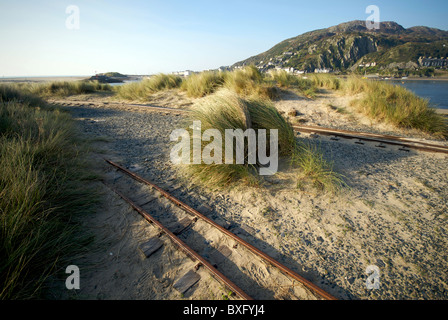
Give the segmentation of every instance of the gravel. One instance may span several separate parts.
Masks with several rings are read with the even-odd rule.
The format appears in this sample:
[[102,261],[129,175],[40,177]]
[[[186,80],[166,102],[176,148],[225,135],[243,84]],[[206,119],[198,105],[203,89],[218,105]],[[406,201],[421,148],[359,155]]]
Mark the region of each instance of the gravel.
[[[448,156],[419,152],[401,152],[392,147],[381,149],[368,144],[358,145],[348,141],[332,141],[325,137],[312,138],[303,134],[298,136],[319,146],[326,158],[334,161],[335,170],[343,175],[350,188],[339,197],[310,192],[302,193],[294,189],[294,174],[287,170],[267,184],[266,189],[248,188],[213,192],[190,186],[178,176],[176,169],[169,160],[170,141],[169,134],[175,128],[182,127],[183,116],[156,112],[141,112],[89,105],[68,107],[84,133],[92,137],[108,137],[107,151],[125,167],[141,168],[138,173],[160,185],[191,206],[198,207],[205,204],[210,207],[209,217],[224,225],[250,231],[242,232],[242,236],[340,299],[448,299],[448,279],[446,272],[448,265],[447,209],[448,197]],[[380,270],[380,290],[367,290],[365,285],[368,275],[365,268],[370,265],[376,265]]]

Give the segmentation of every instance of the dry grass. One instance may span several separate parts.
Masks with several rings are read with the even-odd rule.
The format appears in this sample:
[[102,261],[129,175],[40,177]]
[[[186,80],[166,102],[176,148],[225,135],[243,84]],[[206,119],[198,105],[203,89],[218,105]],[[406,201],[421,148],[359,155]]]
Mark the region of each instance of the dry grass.
[[389,123],[397,127],[402,128],[416,129],[433,135],[438,138],[448,137],[448,124],[445,118],[437,113],[435,109],[431,107],[428,100],[419,97],[410,91],[400,86],[387,83],[388,82],[366,80],[359,77],[352,76],[345,79],[339,79],[331,75],[312,75],[312,81],[316,86],[339,91],[347,95],[363,94],[362,98],[358,99],[353,102],[353,106],[362,113],[377,121]]
[[[257,164],[249,163],[247,144],[244,151],[244,164],[236,164],[235,157],[232,164],[226,164],[224,138],[226,129],[240,129],[244,131],[250,128],[255,130],[266,129],[268,134],[270,129],[278,129],[279,151],[280,155],[289,155],[294,148],[294,134],[292,128],[273,106],[269,101],[258,99],[244,99],[232,90],[222,89],[214,94],[203,99],[192,108],[187,121],[188,125],[195,121],[201,121],[201,134],[207,129],[215,129],[219,131],[222,137],[221,153],[222,159],[221,164],[206,164],[202,160],[201,164],[184,165],[184,171],[190,179],[209,187],[221,187],[228,186],[236,182],[251,185],[257,185],[259,181]],[[210,142],[202,142],[201,153]]]
[[113,87],[117,97],[125,100],[146,101],[149,97],[155,93],[166,90],[175,88],[179,88],[181,86],[182,80],[179,76],[163,74],[158,74],[153,76],[148,79],[145,79],[140,82],[133,83],[129,83],[119,86]]
[[211,94],[224,84],[224,73],[206,71],[197,74],[193,74],[188,77],[183,81],[181,86],[182,90],[186,91],[188,96],[196,98],[205,96]]
[[[233,91],[228,89],[221,89],[213,95],[205,98],[195,105],[191,110],[187,123],[189,126],[194,121],[201,121],[201,136],[207,129],[217,129],[221,134],[222,139],[221,144],[221,164],[212,163],[208,164],[202,160],[200,164],[182,165],[182,171],[189,180],[212,189],[240,185],[247,185],[251,186],[260,185],[263,179],[259,174],[259,164],[247,160],[251,157],[246,143],[248,138],[245,138],[244,163],[238,165],[233,157],[233,164],[226,164],[224,138],[226,129],[241,129],[243,132],[252,127],[257,133],[259,129],[266,129],[267,133],[272,129],[278,129],[278,150],[279,156],[290,160],[293,166],[297,167],[300,181],[312,181],[313,186],[319,189],[332,190],[338,189],[343,180],[332,170],[331,164],[325,161],[320,153],[313,147],[297,143],[292,127],[275,108],[269,100],[257,98],[244,98]],[[211,142],[207,141],[201,144],[201,154]],[[193,138],[191,127],[189,128],[191,143]],[[190,154],[190,161],[193,162],[193,158]]]
[[37,99],[32,99],[33,105],[23,99],[30,95],[10,89],[1,88],[2,96],[0,103],[0,262],[0,299],[30,299],[39,298],[45,280],[73,250],[79,249],[84,243],[75,236],[76,225],[72,221],[73,214],[81,212],[90,213],[94,199],[94,192],[86,187],[85,181],[92,178],[81,167],[80,156],[83,152],[70,116],[55,109],[49,109]]
[[64,97],[72,95],[87,94],[102,91],[112,91],[112,87],[108,84],[103,84],[96,81],[74,81],[70,82],[64,81],[53,81],[55,82],[35,83],[21,83],[5,86],[17,92],[21,95],[37,96],[42,98],[57,97]]

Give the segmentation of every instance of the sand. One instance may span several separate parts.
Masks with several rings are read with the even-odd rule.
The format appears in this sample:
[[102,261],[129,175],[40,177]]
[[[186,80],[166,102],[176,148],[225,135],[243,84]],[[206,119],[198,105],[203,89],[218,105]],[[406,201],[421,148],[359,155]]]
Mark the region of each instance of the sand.
[[[111,98],[102,94],[67,98],[64,105],[78,122],[81,131],[95,142],[94,157],[98,173],[108,176],[111,170],[101,163],[102,157],[109,157],[121,164],[135,169],[146,178],[167,188],[174,188],[173,194],[195,208],[207,205],[210,209],[207,216],[222,224],[230,224],[245,230],[245,239],[339,299],[448,299],[448,279],[446,272],[448,265],[447,221],[448,217],[448,155],[416,151],[402,152],[397,147],[377,148],[373,142],[359,145],[347,140],[333,141],[326,137],[302,134],[297,137],[317,146],[334,165],[336,171],[344,175],[348,188],[336,195],[321,193],[309,186],[302,190],[297,189],[297,172],[283,164],[277,175],[267,178],[265,185],[259,188],[241,188],[213,191],[190,185],[181,178],[176,167],[169,160],[169,135],[173,129],[182,127],[182,115],[153,112],[123,103],[113,104]],[[135,248],[155,230],[145,228],[147,223],[106,187],[99,185],[104,194],[104,201],[97,215],[84,218],[86,231],[97,235],[90,251],[81,257],[73,257],[73,263],[81,266],[81,290],[75,292],[66,290],[61,280],[53,280],[52,298],[120,299],[221,299],[225,293],[219,285],[204,275],[193,292],[181,296],[173,287],[174,281],[192,267],[193,262],[168,245],[156,255],[156,259],[141,260]],[[350,108],[350,98],[324,91],[313,101],[290,92],[274,105],[286,115],[293,109],[297,112],[290,120],[305,124],[397,135],[431,142],[431,137],[412,131],[404,131],[368,120]],[[194,101],[179,93],[170,92],[160,96],[152,102],[161,106],[188,108]],[[367,269],[371,264],[379,268],[379,289],[366,289]],[[77,102],[88,99],[89,103]]]

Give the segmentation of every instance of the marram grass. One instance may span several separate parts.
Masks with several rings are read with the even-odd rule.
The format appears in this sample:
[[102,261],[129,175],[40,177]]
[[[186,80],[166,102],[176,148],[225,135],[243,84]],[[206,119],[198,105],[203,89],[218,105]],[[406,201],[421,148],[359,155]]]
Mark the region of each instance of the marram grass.
[[291,74],[284,70],[270,70],[267,75],[266,81],[271,82],[275,84],[281,88],[294,90],[308,98],[314,99],[317,94],[317,87],[313,81],[309,79],[300,77],[296,75]]
[[112,87],[108,84],[99,83],[98,81],[73,81],[69,82],[65,81],[53,81],[55,82],[31,83],[23,83],[8,85],[6,86],[22,95],[30,95],[35,97],[37,96],[42,98],[59,97],[65,97],[71,95],[88,94],[100,91],[111,91]]
[[[240,129],[244,131],[250,128],[255,130],[262,129],[278,129],[279,143],[279,154],[284,155],[289,154],[293,148],[294,142],[294,135],[292,128],[271,104],[269,101],[258,99],[244,99],[233,91],[225,88],[218,91],[214,94],[203,99],[192,107],[186,123],[190,124],[194,121],[201,121],[201,133],[208,129],[217,129],[221,134],[222,138],[222,164],[198,164],[182,165],[183,170],[194,182],[211,187],[222,187],[229,186],[237,182],[249,185],[257,185],[259,182],[259,177],[257,171],[257,165],[248,162],[247,145],[244,154],[244,164],[225,164],[225,129]],[[210,142],[203,142],[202,149],[206,146]],[[266,137],[269,145],[269,136]]]
[[355,76],[351,76],[346,79],[339,79],[332,75],[313,75],[311,78],[315,86],[339,91],[347,95],[356,95],[361,94],[361,97],[354,100],[352,104],[357,110],[373,120],[391,124],[399,128],[416,129],[434,136],[438,138],[448,137],[448,124],[446,118],[442,115],[438,114],[435,109],[431,107],[428,100],[417,96],[412,92],[398,85],[394,85],[383,81],[375,81],[363,79]]
[[390,123],[400,128],[415,129],[431,134],[437,137],[448,137],[448,124],[446,119],[442,115],[438,114],[434,108],[430,107],[428,100],[419,97],[410,91],[400,86],[396,86],[383,82],[373,81],[367,83],[364,90],[366,95],[353,103],[355,107],[364,114],[377,121]]
[[[46,278],[53,273],[60,263],[83,244],[75,235],[76,225],[72,221],[73,214],[77,212],[90,213],[94,202],[94,193],[85,185],[85,179],[90,179],[84,169],[80,169],[81,162],[79,156],[82,151],[70,116],[55,109],[47,109],[44,105],[30,106],[28,102],[19,102],[10,91],[8,100],[4,95],[0,103],[0,286],[0,299],[40,299]],[[21,97],[22,93],[16,92],[15,96]]]
[[[299,144],[296,140],[292,127],[275,108],[270,101],[258,98],[243,98],[233,91],[228,89],[221,89],[214,94],[203,99],[192,107],[189,116],[186,120],[186,125],[191,125],[193,121],[201,121],[201,134],[208,129],[217,129],[223,138],[222,143],[222,164],[207,164],[203,162],[199,164],[181,164],[181,171],[191,182],[210,188],[220,188],[239,185],[258,186],[262,183],[262,178],[259,174],[258,164],[249,163],[247,145],[244,154],[244,164],[225,164],[225,145],[224,138],[226,129],[240,129],[244,131],[250,128],[257,130],[262,129],[278,129],[278,146],[279,156],[290,160],[293,165],[298,168],[300,181],[312,181],[313,186],[319,189],[332,190],[339,189],[342,180],[332,169],[332,164],[324,160],[323,155],[309,145]],[[211,142],[202,142],[201,151]],[[189,127],[190,139],[192,139],[192,131]],[[190,160],[194,159],[190,155]]]
[[224,73],[215,72],[209,71],[205,71],[200,73],[194,73],[189,76],[182,81],[181,89],[185,91],[189,97],[199,98],[213,93],[223,85],[224,81]]
[[297,143],[296,149],[292,157],[292,162],[294,165],[299,167],[297,185],[298,189],[304,189],[307,184],[311,184],[315,189],[332,193],[336,193],[338,192],[347,186],[342,175],[334,171],[333,164],[323,157],[323,153],[319,150],[317,146],[305,142]]
[[266,82],[263,76],[257,68],[253,66],[248,66],[241,69],[237,69],[231,72],[227,72],[225,75],[224,87],[234,92],[243,97],[250,98],[255,98],[268,99],[272,100],[277,98],[278,94],[275,86],[274,86],[268,82]]
[[182,83],[182,78],[175,75],[171,75],[160,73],[142,81],[133,83],[129,83],[114,87],[115,92],[117,97],[122,99],[129,100],[139,100],[144,101],[148,99],[151,95],[157,92],[166,90],[171,89],[179,88]]

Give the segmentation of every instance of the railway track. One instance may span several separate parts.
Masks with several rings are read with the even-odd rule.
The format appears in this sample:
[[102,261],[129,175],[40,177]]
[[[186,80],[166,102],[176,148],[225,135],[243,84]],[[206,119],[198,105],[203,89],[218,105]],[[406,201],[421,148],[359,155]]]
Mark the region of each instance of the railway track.
[[[294,125],[293,130],[297,132],[306,133],[311,133],[354,140],[359,144],[363,144],[362,141],[366,141],[379,143],[378,147],[384,148],[384,145],[391,145],[400,147],[399,150],[404,151],[408,151],[411,149],[427,152],[448,154],[448,146],[418,141],[396,136],[353,131],[329,128],[314,126],[302,126]],[[180,114],[188,113],[188,109],[179,109],[149,105],[135,104],[126,104],[127,107],[135,107],[160,112]],[[91,101],[76,101],[70,104],[79,105],[91,105]],[[121,106],[121,103],[108,102],[107,105],[113,106],[114,105]],[[53,101],[54,104],[67,105],[67,102]]]
[[445,146],[412,140],[400,137],[394,136],[352,131],[326,128],[314,126],[293,126],[293,128],[296,132],[311,133],[335,137],[338,137],[360,141],[367,141],[380,143],[379,147],[384,147],[384,144],[399,146],[399,150],[410,151],[407,149],[414,149],[427,152],[443,153],[448,154],[448,146]]
[[[116,177],[106,184],[118,195],[149,222],[156,227],[191,258],[197,261],[196,269],[203,266],[213,277],[243,300],[276,298],[273,291],[282,289],[284,293],[282,297],[286,299],[327,300],[337,300],[333,296],[240,237],[173,196],[168,192],[137,174],[112,161],[104,159],[116,172],[121,174],[120,179]],[[193,283],[197,276],[194,269],[174,284],[175,288],[181,287],[180,291],[189,289],[188,283]],[[153,238],[143,245],[145,254],[148,258],[162,245],[159,239]],[[168,199],[175,207],[171,210],[159,210],[157,203],[160,198]],[[126,176],[131,186],[120,189]],[[246,265],[239,265],[242,261],[234,258],[245,256]],[[198,246],[197,238],[202,239]],[[265,272],[254,272],[257,270],[265,270]],[[208,238],[213,235],[214,240]],[[242,284],[235,284],[238,280]]]

